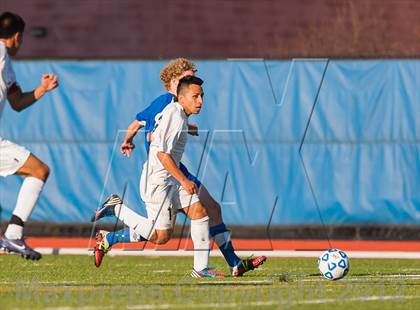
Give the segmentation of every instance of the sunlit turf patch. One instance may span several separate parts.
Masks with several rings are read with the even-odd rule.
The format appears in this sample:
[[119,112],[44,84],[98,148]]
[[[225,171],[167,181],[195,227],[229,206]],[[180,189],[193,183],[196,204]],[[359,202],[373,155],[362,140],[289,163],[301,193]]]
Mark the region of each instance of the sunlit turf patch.
[[[322,309],[326,306],[342,306],[348,309],[415,309],[420,308],[419,290],[420,286],[420,262],[415,260],[378,260],[356,259],[351,260],[351,269],[346,278],[336,281],[325,280],[318,273],[316,259],[270,259],[258,269],[240,278],[227,277],[223,279],[194,279],[189,276],[192,261],[192,257],[106,257],[101,268],[94,267],[92,258],[85,256],[46,256],[38,262],[26,261],[17,256],[0,255],[0,291],[1,309],[20,308],[32,308],[87,307],[91,309],[123,308],[134,309],[197,308],[201,309],[259,307],[266,309]],[[222,272],[228,273],[228,268],[222,259],[212,258],[210,264]]]

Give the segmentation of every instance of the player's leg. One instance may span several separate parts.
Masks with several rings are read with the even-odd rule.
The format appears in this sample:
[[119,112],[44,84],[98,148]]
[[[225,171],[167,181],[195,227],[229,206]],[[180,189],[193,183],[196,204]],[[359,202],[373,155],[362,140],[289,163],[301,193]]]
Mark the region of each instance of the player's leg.
[[228,230],[223,222],[222,215],[222,211],[220,206],[214,198],[210,194],[204,185],[200,182],[196,176],[192,175],[184,165],[180,162],[180,168],[184,175],[190,180],[196,183],[199,190],[199,199],[202,204],[206,210],[209,217],[209,230],[210,236],[214,239],[216,243],[226,260],[228,264],[231,269],[240,264],[241,260],[235,253],[232,243],[230,239],[230,231]]
[[212,237],[222,253],[231,270],[231,274],[234,276],[241,276],[246,272],[254,269],[263,264],[266,259],[266,256],[253,257],[243,260],[237,256],[231,239],[231,233],[227,228],[223,221],[221,207],[217,202],[210,194],[204,185],[193,176],[190,173],[190,177],[199,185],[199,196],[200,200],[206,209],[210,219],[210,230],[209,228],[210,236]]
[[104,217],[115,216],[128,227],[112,232],[99,231],[102,233],[102,239],[106,238],[106,245],[109,247],[117,243],[124,242],[135,242],[148,240],[154,228],[154,221],[151,219],[140,215],[125,205],[120,197],[116,194],[112,194],[93,215],[91,221],[96,221]]
[[[135,242],[149,240],[152,236],[152,234],[156,227],[155,220],[159,215],[162,209],[169,205],[170,197],[173,193],[174,189],[169,186],[147,186],[147,169],[144,169],[141,176],[139,185],[141,197],[145,203],[148,211],[148,218],[144,217],[138,214],[126,206],[118,195],[114,194],[110,195],[108,199],[103,203],[101,207],[97,209],[91,220],[93,222],[108,216],[115,216],[123,222],[127,227],[121,230],[115,232],[107,233],[107,240],[110,246],[116,243],[123,242]],[[156,240],[156,235],[152,240]]]
[[92,218],[92,220],[98,220],[103,217],[108,216],[115,216],[124,223],[127,227],[113,232],[109,232],[102,230],[99,231],[96,236],[96,244],[94,248],[94,262],[96,267],[99,267],[102,263],[104,256],[111,250],[112,246],[118,243],[137,242],[150,240],[148,239],[153,236],[154,230],[154,221],[138,214],[125,205],[119,196],[113,193],[105,202]]
[[15,209],[13,210],[11,219],[3,237],[0,246],[6,251],[21,254],[23,257],[31,259],[40,259],[42,255],[27,246],[23,238],[23,228],[37,202],[45,182],[49,174],[49,167],[23,147],[3,139],[0,143],[0,153],[1,163],[0,175],[7,176],[12,174],[16,174],[24,177],[17,199]]
[[186,215],[190,218],[191,222],[191,237],[193,242],[194,248],[194,259],[193,270],[192,275],[194,276],[195,272],[199,272],[204,271],[208,268],[209,254],[210,249],[209,230],[209,218],[205,209],[199,201],[197,201],[190,206],[183,209]]
[[95,256],[95,264],[98,268],[102,261],[103,257],[111,248],[114,245],[121,242],[131,242],[148,241],[158,244],[164,244],[172,237],[172,208],[171,197],[178,188],[170,186],[149,186],[147,193],[141,190],[143,200],[145,201],[148,217],[143,217],[125,205],[120,197],[113,193],[96,212],[91,221],[96,221],[106,216],[115,216],[129,227],[113,232],[99,231],[96,238],[97,243],[94,250]]
[[109,232],[102,231],[106,236],[107,241],[109,246],[119,243],[127,243],[134,242],[149,241],[155,244],[165,244],[171,239],[173,231],[173,225],[171,228],[167,228],[159,229],[160,225],[155,223],[155,225],[153,230],[148,239],[139,234],[137,230],[130,227],[126,227],[117,231]]
[[96,245],[94,249],[94,258],[95,266],[98,267],[102,264],[103,259],[106,253],[111,250],[112,246],[118,243],[127,243],[134,242],[149,241],[156,244],[164,244],[171,238],[172,234],[172,229],[166,230],[162,230],[154,229],[150,236],[149,240],[143,237],[134,229],[130,227],[125,228],[117,231],[111,232],[100,230],[96,236]]
[[202,202],[208,212],[210,219],[210,236],[212,237],[222,253],[231,270],[231,274],[234,276],[240,276],[248,271],[253,270],[263,264],[267,258],[264,256],[252,257],[242,260],[236,254],[231,238],[231,233],[227,228],[223,221],[221,207],[210,194],[204,185],[201,183],[199,194],[200,201]]
[[223,275],[216,271],[208,269],[209,254],[210,250],[209,227],[209,218],[206,210],[199,200],[198,196],[196,194],[190,195],[181,187],[179,187],[179,196],[175,196],[179,201],[174,201],[174,205],[178,206],[191,220],[191,237],[194,247],[194,260],[193,269],[191,273],[191,277],[223,277]]
[[212,238],[214,238],[215,242],[222,253],[226,261],[231,269],[241,263],[241,259],[236,255],[230,236],[230,231],[226,227],[223,221],[222,216],[222,212],[220,206],[210,194],[206,188],[202,183],[199,192],[199,196],[200,200],[203,204],[207,210],[210,218],[210,227],[209,231]]
[[21,186],[17,199],[15,208],[9,225],[5,233],[5,237],[13,239],[20,239],[23,235],[23,228],[24,224],[28,219],[34,208],[49,174],[49,167],[33,155],[31,153],[23,165],[14,173],[24,177],[24,180]]

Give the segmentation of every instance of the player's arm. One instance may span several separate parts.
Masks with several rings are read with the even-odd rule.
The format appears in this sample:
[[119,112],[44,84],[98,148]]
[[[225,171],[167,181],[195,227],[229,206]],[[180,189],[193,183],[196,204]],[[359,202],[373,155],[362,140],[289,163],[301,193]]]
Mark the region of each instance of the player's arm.
[[143,127],[144,127],[143,123],[137,120],[135,120],[128,126],[124,140],[120,147],[120,152],[125,156],[130,157],[132,151],[135,147],[135,144],[133,143],[133,139],[139,130]]
[[187,178],[182,172],[176,164],[171,155],[167,153],[159,151],[157,154],[157,156],[159,160],[162,164],[165,169],[174,177],[189,194],[197,193],[198,191],[197,185],[192,181]]
[[30,106],[42,97],[46,92],[50,91],[58,86],[57,76],[53,74],[44,74],[41,79],[41,84],[31,92],[22,92],[19,86],[15,83],[8,89],[8,93],[7,98],[11,106],[14,110],[19,112],[25,109]]
[[170,114],[163,113],[162,118],[160,124],[160,134],[158,134],[157,142],[158,146],[157,158],[170,175],[174,177],[189,194],[196,193],[199,191],[195,183],[189,180],[181,171],[171,155],[171,151],[175,146],[180,137],[183,130],[182,124],[177,118]]

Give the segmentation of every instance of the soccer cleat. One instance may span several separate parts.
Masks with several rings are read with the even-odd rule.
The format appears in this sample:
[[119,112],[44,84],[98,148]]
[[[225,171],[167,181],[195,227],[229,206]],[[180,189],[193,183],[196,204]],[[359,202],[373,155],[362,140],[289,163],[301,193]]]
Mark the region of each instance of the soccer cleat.
[[94,248],[94,262],[96,267],[98,267],[101,265],[103,258],[105,255],[111,248],[106,237],[106,235],[109,233],[103,230],[101,230],[97,233],[96,238],[96,244]]
[[213,269],[205,268],[207,269],[205,269],[201,271],[197,271],[193,269],[191,273],[191,276],[195,278],[222,278],[226,277],[222,274]]
[[34,260],[38,260],[42,258],[42,255],[28,246],[23,238],[19,239],[9,239],[4,236],[3,237],[0,241],[0,247],[4,252],[8,253],[12,253],[20,255],[24,258]]
[[114,216],[115,215],[115,211],[114,210],[115,206],[119,205],[123,203],[122,199],[117,195],[115,194],[111,194],[108,198],[102,205],[99,209],[98,208],[93,216],[92,215],[91,222],[99,221],[98,220],[104,217],[110,216]]
[[257,268],[261,265],[267,260],[267,256],[263,256],[255,257],[255,259],[253,256],[241,261],[238,265],[232,268],[232,276],[234,277],[238,277],[249,271],[253,270]]

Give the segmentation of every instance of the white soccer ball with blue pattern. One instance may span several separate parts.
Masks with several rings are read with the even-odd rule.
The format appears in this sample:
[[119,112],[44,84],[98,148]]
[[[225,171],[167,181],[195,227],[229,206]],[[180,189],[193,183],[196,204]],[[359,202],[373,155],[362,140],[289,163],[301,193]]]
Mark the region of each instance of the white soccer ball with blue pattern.
[[344,251],[337,249],[329,249],[320,256],[318,260],[318,267],[322,275],[326,278],[330,280],[337,280],[343,278],[349,271],[349,259],[347,255]]

